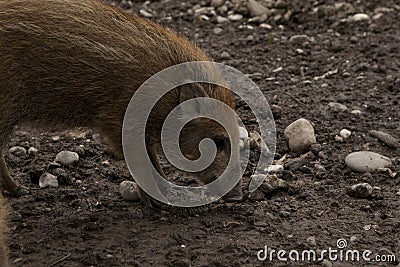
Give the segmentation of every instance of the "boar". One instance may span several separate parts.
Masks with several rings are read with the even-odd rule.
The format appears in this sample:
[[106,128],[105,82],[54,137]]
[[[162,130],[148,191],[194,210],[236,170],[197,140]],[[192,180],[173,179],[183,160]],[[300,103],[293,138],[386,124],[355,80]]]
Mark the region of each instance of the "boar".
[[[144,81],[156,73],[170,66],[185,62],[202,61],[212,61],[202,51],[189,41],[155,23],[112,7],[95,0],[0,0],[0,173],[1,189],[12,195],[22,194],[24,190],[11,177],[2,153],[15,125],[28,125],[45,129],[66,129],[78,127],[87,127],[99,132],[118,155],[122,157],[121,135],[124,113],[132,96]],[[197,97],[210,97],[221,101],[234,108],[232,93],[225,87],[201,83],[179,87],[167,93],[151,112],[146,130],[146,143],[150,159],[158,171],[163,174],[156,151],[160,146],[160,135],[163,121],[171,110],[185,100]],[[228,134],[218,123],[205,119],[198,119],[188,124],[182,136],[182,151],[187,151],[188,158],[195,156],[198,151],[198,141],[205,137],[216,140],[218,151],[215,161],[205,170],[197,174],[203,182],[208,183],[217,177],[227,164],[230,153]],[[240,183],[225,197],[226,201],[239,201],[242,197]],[[141,190],[140,194],[143,201],[150,206],[156,203]],[[232,123],[236,123],[236,118],[228,118]]]

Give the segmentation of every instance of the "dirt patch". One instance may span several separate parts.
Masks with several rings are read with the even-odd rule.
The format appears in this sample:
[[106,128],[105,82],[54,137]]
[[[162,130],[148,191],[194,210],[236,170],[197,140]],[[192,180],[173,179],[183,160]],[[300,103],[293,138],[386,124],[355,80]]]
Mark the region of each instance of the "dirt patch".
[[[386,173],[353,173],[344,163],[344,159],[350,152],[368,149],[394,159],[393,172],[400,171],[400,151],[386,146],[368,133],[372,129],[385,131],[400,139],[400,59],[399,49],[400,37],[399,6],[397,1],[385,1],[384,5],[393,10],[384,12],[378,19],[376,9],[383,4],[378,1],[346,1],[355,8],[349,14],[329,11],[335,1],[321,1],[313,4],[293,2],[284,7],[292,12],[287,19],[278,17],[267,19],[263,24],[245,22],[249,18],[246,13],[241,21],[218,23],[215,15],[200,17],[190,9],[210,6],[208,1],[165,1],[145,4],[140,1],[128,5],[126,0],[121,5],[135,13],[144,8],[153,14],[152,19],[185,35],[195,42],[218,62],[223,62],[252,76],[271,104],[278,105],[282,108],[280,115],[276,113],[277,143],[277,160],[287,153],[289,159],[299,156],[290,153],[282,133],[290,123],[302,117],[311,121],[314,125],[321,152],[298,169],[281,173],[278,177],[289,183],[286,189],[266,194],[261,191],[237,204],[214,203],[209,210],[197,216],[185,217],[166,212],[149,210],[141,204],[123,201],[118,192],[119,183],[131,177],[95,133],[89,131],[83,134],[25,132],[18,130],[8,146],[38,147],[38,154],[19,157],[7,154],[7,162],[16,180],[27,187],[36,188],[28,196],[7,199],[11,209],[10,256],[17,266],[47,266],[66,256],[57,266],[288,266],[284,261],[260,262],[256,253],[266,245],[272,249],[297,250],[336,248],[337,239],[346,239],[349,249],[397,255],[397,262],[380,263],[384,266],[397,266],[400,256],[400,176],[391,177]],[[73,167],[61,168],[50,164],[61,150],[76,151],[80,156],[79,164]],[[370,198],[360,199],[346,195],[347,187],[364,181],[376,188]],[[331,266],[377,266],[379,263],[353,262],[307,262],[289,263],[293,266]],[[46,171],[57,175],[60,185],[58,189],[39,189],[38,180],[41,174]],[[238,102],[238,111],[250,129],[257,128],[246,107]],[[335,137],[343,127],[352,131],[351,137],[343,142],[335,141]],[[332,112],[328,107],[328,102],[340,102],[349,108],[343,112]],[[345,19],[356,13],[367,13],[370,20],[351,22]],[[293,41],[293,35],[306,35],[306,41]],[[362,112],[358,115],[350,112],[356,109]],[[326,171],[322,171],[316,164],[322,165]]]

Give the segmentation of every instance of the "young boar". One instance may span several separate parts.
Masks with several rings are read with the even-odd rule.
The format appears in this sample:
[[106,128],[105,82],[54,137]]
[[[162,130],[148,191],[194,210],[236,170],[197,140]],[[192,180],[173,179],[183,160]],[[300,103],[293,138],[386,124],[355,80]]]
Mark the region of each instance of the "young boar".
[[[156,73],[170,66],[186,62],[210,60],[201,50],[187,40],[152,22],[124,12],[95,0],[0,0],[0,172],[2,190],[15,195],[21,194],[21,187],[14,182],[10,175],[3,157],[3,150],[15,125],[26,124],[37,127],[64,129],[76,127],[88,127],[97,131],[106,139],[117,155],[122,156],[121,131],[125,111],[132,96],[144,81]],[[163,121],[171,110],[181,102],[196,97],[210,97],[221,101],[234,108],[232,94],[228,89],[218,86],[202,84],[179,87],[169,92],[155,107],[150,115],[146,130],[146,143],[150,159],[158,171],[162,173],[156,152],[160,145],[160,134]],[[202,119],[192,121],[181,137],[184,142],[182,151],[198,151],[198,141],[205,137],[217,140],[218,152],[216,159],[205,171],[197,173],[204,182],[210,182],[218,176],[227,164],[230,152],[228,135],[218,123]],[[240,200],[242,196],[240,183],[226,197],[227,201]],[[147,205],[151,205],[153,200],[141,191],[141,197]],[[236,118],[228,118],[232,123],[236,123]]]

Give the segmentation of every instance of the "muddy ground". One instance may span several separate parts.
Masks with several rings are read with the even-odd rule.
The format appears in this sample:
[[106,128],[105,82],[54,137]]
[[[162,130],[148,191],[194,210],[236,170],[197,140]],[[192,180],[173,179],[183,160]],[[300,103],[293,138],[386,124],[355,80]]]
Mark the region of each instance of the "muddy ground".
[[[277,145],[276,160],[287,154],[288,159],[300,156],[290,152],[283,131],[292,122],[302,117],[312,121],[321,152],[294,171],[286,170],[277,176],[288,183],[288,188],[265,194],[261,190],[250,198],[245,189],[245,201],[237,204],[214,203],[207,212],[188,217],[162,211],[150,210],[140,203],[124,201],[118,193],[119,182],[132,179],[97,135],[89,130],[77,135],[69,133],[52,133],[18,129],[8,146],[37,147],[38,154],[17,157],[7,153],[6,158],[16,181],[32,189],[31,194],[18,198],[8,198],[10,209],[10,257],[15,266],[66,266],[333,266],[397,266],[400,258],[400,176],[391,177],[388,173],[354,173],[344,163],[344,157],[352,151],[368,150],[380,153],[393,159],[392,172],[400,171],[400,150],[390,148],[369,134],[371,129],[382,130],[400,139],[400,49],[400,1],[346,1],[355,8],[348,13],[334,12],[312,12],[318,6],[334,5],[334,1],[292,1],[285,8],[293,12],[289,18],[269,17],[261,28],[257,22],[248,24],[249,15],[245,14],[241,21],[230,21],[218,24],[215,16],[207,14],[208,20],[201,19],[189,9],[210,6],[208,2],[164,0],[148,3],[144,7],[142,1],[133,2],[131,12],[138,14],[141,8],[152,12],[152,19],[183,34],[195,42],[218,62],[223,62],[252,76],[270,103],[282,107],[281,114],[276,113]],[[322,250],[336,247],[337,239],[346,239],[347,249],[397,255],[397,261],[391,263],[328,261],[306,262],[259,261],[256,253],[265,246],[278,250]],[[58,168],[49,165],[60,150],[76,151],[81,157],[76,167]],[[373,194],[367,198],[355,198],[346,194],[347,187],[364,181],[375,187]],[[61,186],[56,189],[39,189],[38,178],[44,171],[56,174]],[[250,130],[257,126],[244,107],[238,103],[238,110]],[[335,141],[335,137],[343,127],[352,131],[351,137],[343,142]],[[367,13],[371,20],[352,22],[343,20],[356,13]],[[340,102],[348,107],[347,111],[333,112],[328,107],[328,102]],[[289,40],[292,35],[306,34],[310,39],[299,42]],[[392,9],[373,19],[377,7],[387,7]],[[313,79],[337,68],[337,73],[318,79]],[[315,164],[321,164],[326,171],[316,168]],[[355,109],[362,111],[359,115],[350,112]]]

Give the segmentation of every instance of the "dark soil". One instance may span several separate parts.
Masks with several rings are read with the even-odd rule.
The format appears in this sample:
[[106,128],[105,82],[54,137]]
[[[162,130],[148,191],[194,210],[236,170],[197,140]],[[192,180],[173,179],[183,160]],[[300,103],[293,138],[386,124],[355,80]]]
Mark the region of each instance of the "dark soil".
[[[213,203],[207,212],[188,217],[162,211],[150,210],[141,203],[123,201],[118,192],[119,182],[132,179],[127,171],[95,133],[88,131],[80,135],[68,133],[40,133],[35,130],[17,131],[9,145],[39,148],[39,154],[20,158],[7,154],[7,162],[16,181],[32,189],[31,194],[18,198],[8,198],[10,209],[10,257],[16,266],[48,266],[60,259],[56,266],[320,266],[322,262],[281,262],[276,259],[272,262],[259,262],[256,253],[266,245],[272,249],[296,250],[336,248],[337,239],[347,239],[347,248],[362,251],[368,249],[375,253],[395,254],[398,261],[381,264],[385,266],[396,266],[400,259],[400,175],[393,178],[386,173],[354,173],[344,163],[344,157],[352,151],[369,150],[383,154],[394,160],[393,172],[400,171],[400,151],[388,147],[368,133],[372,129],[385,131],[400,139],[400,34],[399,1],[346,1],[354,4],[355,12],[372,14],[375,8],[383,5],[395,9],[376,20],[353,23],[342,22],[340,14],[326,17],[312,15],[312,5],[306,1],[294,1],[288,7],[294,11],[290,20],[267,21],[273,28],[269,30],[252,23],[253,29],[239,28],[244,22],[230,22],[218,26],[215,17],[207,21],[197,19],[187,11],[198,1],[163,0],[149,4],[156,14],[152,19],[183,34],[196,43],[218,62],[223,62],[247,74],[262,73],[255,81],[268,99],[270,105],[278,105],[283,109],[281,114],[276,113],[277,143],[277,160],[286,154],[289,159],[299,156],[290,153],[282,132],[290,123],[302,117],[312,121],[322,152],[294,171],[286,170],[278,176],[289,183],[288,189],[266,194],[259,190],[250,199],[245,189],[245,201],[235,204]],[[57,168],[49,165],[60,150],[77,151],[82,156],[77,167]],[[366,182],[377,188],[367,200],[348,196],[345,191],[350,185]],[[39,189],[38,178],[46,171],[58,176],[60,187],[56,189]],[[305,34],[316,40],[303,45],[290,42],[288,38],[298,34]],[[238,110],[250,130],[257,126],[242,105]],[[343,127],[352,130],[351,138],[338,143],[334,138]],[[347,111],[336,113],[328,109],[328,102],[339,102],[349,107]],[[333,262],[334,266],[379,266],[376,262],[371,263],[361,262]],[[319,80],[312,79],[338,68],[338,73]],[[139,1],[133,3],[133,12],[138,13],[143,3]],[[222,33],[216,35],[213,31],[216,26],[223,28]],[[361,109],[361,115],[350,114],[351,109]],[[326,172],[315,168],[316,163],[324,165]],[[227,52],[231,57],[221,57],[222,52]],[[61,140],[54,141],[52,137],[57,135]],[[283,71],[271,72],[281,66]],[[295,51],[299,48],[303,50],[302,54]],[[320,1],[328,4],[334,1]]]

